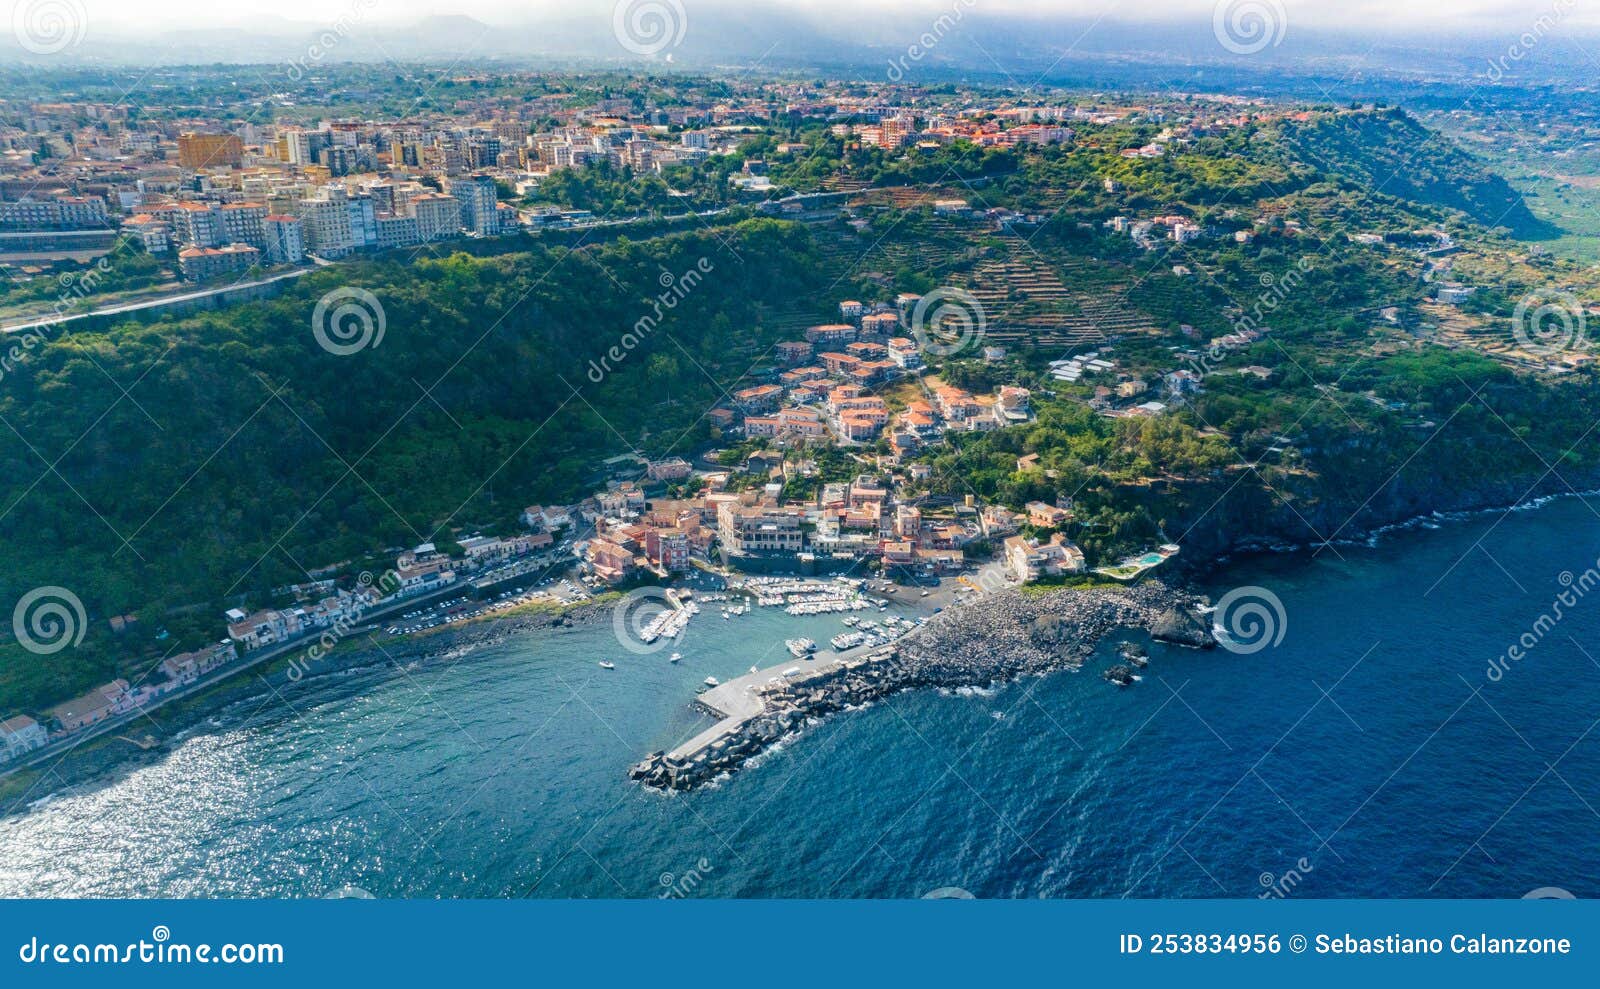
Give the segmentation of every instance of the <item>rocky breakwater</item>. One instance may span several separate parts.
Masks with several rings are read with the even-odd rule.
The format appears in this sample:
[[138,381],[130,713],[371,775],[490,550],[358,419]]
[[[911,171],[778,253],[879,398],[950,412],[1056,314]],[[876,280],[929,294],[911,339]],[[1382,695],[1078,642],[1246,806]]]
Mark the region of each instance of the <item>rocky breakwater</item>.
[[1156,639],[1201,648],[1215,646],[1208,621],[1200,617],[1196,598],[1153,579],[1132,587],[1057,591],[1038,595],[1006,589],[936,615],[892,646],[822,664],[787,679],[774,668],[747,677],[739,713],[719,708],[715,692],[704,696],[703,705],[724,718],[716,726],[672,752],[653,752],[629,771],[629,778],[660,789],[688,789],[731,771],[815,718],[857,707],[902,690],[924,687],[982,686],[1022,676],[1078,667],[1103,637],[1118,629],[1144,629]]

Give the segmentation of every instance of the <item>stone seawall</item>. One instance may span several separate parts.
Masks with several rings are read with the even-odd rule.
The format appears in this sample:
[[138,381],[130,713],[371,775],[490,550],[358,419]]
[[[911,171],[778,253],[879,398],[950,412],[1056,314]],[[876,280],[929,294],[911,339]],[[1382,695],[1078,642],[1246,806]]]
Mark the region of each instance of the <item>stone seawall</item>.
[[813,719],[913,688],[977,686],[1079,666],[1105,636],[1120,628],[1141,628],[1160,640],[1202,648],[1214,645],[1208,622],[1198,614],[1198,602],[1186,593],[1154,580],[1129,588],[1058,591],[1034,595],[1012,589],[987,595],[935,616],[891,646],[813,666],[773,667],[703,694],[699,702],[722,720],[672,752],[653,752],[629,771],[629,778],[661,789],[689,789],[734,769]]

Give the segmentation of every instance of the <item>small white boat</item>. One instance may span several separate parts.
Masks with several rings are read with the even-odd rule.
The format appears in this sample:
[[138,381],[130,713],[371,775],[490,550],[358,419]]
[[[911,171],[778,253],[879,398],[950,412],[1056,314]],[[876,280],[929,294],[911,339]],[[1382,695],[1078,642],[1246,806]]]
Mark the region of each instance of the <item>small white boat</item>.
[[675,652],[670,655],[669,660],[670,663],[678,663],[683,657],[681,652]]
[[615,665],[613,663],[606,661],[599,661],[598,665],[604,669],[615,669]]
[[708,676],[704,682],[707,686],[714,687],[719,686],[719,682],[714,676]]

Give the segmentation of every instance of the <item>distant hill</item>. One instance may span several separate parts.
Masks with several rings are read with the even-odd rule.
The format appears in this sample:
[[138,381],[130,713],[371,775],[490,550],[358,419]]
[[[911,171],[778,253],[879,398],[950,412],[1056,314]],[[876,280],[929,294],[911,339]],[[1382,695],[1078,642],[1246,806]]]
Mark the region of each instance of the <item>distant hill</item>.
[[1505,228],[1520,239],[1543,239],[1559,235],[1560,229],[1536,217],[1510,184],[1448,138],[1430,130],[1400,109],[1361,110],[1319,117],[1312,122],[1284,124],[1285,146],[1321,172],[1355,182],[1365,190],[1428,205],[1458,210],[1484,226]]

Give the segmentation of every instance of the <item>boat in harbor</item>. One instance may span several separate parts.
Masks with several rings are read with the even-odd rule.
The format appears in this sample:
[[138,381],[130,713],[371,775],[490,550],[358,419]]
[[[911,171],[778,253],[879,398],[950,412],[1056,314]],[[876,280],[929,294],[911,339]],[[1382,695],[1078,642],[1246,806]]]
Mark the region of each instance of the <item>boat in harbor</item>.
[[713,676],[708,676],[704,681],[705,685],[709,687],[714,687],[719,686],[719,681]]
[[669,663],[678,663],[683,657],[681,652],[673,652],[669,657]]
[[785,645],[791,655],[797,658],[802,658],[815,651],[816,643],[810,638],[803,637],[786,640]]
[[601,668],[610,670],[615,668],[615,664],[608,661],[600,661],[598,664]]

